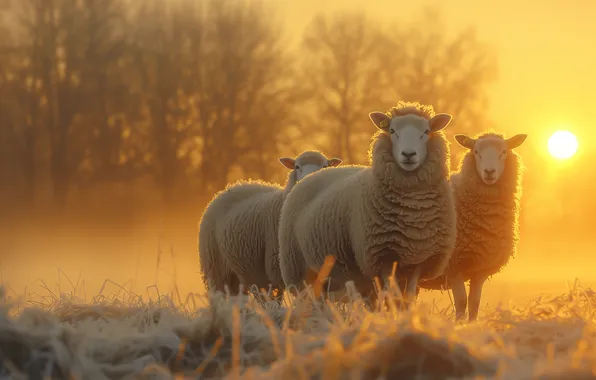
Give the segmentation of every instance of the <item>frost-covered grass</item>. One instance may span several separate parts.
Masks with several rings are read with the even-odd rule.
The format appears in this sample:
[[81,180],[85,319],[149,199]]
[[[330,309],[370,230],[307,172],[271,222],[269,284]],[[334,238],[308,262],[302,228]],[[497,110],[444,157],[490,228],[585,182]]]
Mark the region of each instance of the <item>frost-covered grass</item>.
[[596,335],[595,322],[596,293],[577,284],[558,296],[536,298],[526,305],[513,308],[488,310],[478,323],[455,325],[451,308],[441,310],[429,304],[420,304],[408,312],[395,309],[389,293],[388,310],[371,313],[365,309],[356,294],[348,305],[338,306],[329,301],[316,301],[311,290],[284,306],[247,297],[227,299],[221,294],[179,296],[175,291],[165,296],[154,288],[155,297],[149,300],[124,289],[106,295],[104,290],[91,299],[79,296],[75,284],[70,292],[46,287],[47,295],[27,298],[17,303],[3,292],[0,308],[0,378],[120,379],[244,378],[259,379],[459,379],[490,378],[515,379],[591,379],[596,377]]

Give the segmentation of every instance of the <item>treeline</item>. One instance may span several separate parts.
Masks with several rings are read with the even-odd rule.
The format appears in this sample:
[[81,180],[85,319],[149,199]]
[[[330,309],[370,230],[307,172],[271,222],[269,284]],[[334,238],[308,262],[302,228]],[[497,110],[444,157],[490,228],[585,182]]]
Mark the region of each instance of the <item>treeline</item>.
[[283,28],[283,15],[262,0],[4,0],[0,10],[0,193],[3,207],[35,207],[48,203],[61,207],[107,186],[135,189],[135,194],[158,193],[159,199],[171,204],[202,194],[207,196],[224,187],[229,180],[243,177],[282,180],[284,173],[276,158],[313,148],[344,159],[345,163],[365,163],[367,146],[374,129],[367,116],[371,110],[384,110],[401,98],[431,103],[442,112],[451,112],[455,117],[451,130],[475,132],[490,125],[485,114],[487,85],[495,78],[496,60],[488,47],[478,41],[472,27],[449,36],[437,13],[424,12],[405,25],[397,22],[384,25],[361,11],[317,15],[305,30],[300,43],[292,45]]

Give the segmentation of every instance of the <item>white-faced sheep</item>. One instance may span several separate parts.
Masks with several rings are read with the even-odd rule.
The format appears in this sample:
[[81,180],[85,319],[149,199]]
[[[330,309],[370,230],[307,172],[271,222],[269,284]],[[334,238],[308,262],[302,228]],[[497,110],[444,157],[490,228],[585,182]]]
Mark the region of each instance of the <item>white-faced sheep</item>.
[[242,283],[246,291],[252,284],[260,288],[268,288],[269,284],[281,291],[283,284],[278,261],[278,246],[277,237],[279,214],[284,200],[296,183],[308,175],[322,168],[339,165],[342,161],[338,158],[329,159],[317,151],[305,151],[295,159],[285,157],[278,160],[290,170],[285,187],[260,181],[242,181],[229,185],[215,196],[206,209],[200,221],[199,242],[199,258],[204,282],[209,290],[225,291],[226,284],[231,293],[237,294]]
[[415,291],[418,278],[433,278],[442,274],[455,243],[455,209],[449,182],[449,144],[442,130],[450,123],[452,116],[443,113],[435,114],[432,106],[400,101],[387,113],[373,112],[368,116],[379,129],[373,138],[369,152],[370,166],[343,166],[314,173],[297,184],[283,204],[279,225],[280,265],[285,286],[299,286],[307,280],[309,268],[318,272],[329,254],[336,259],[329,278],[335,287],[344,285],[346,281],[354,281],[359,289],[372,289],[372,278],[377,276],[384,281],[391,275],[394,261],[398,262],[397,278],[407,278],[408,283],[406,295],[411,297]]
[[[480,302],[483,285],[489,277],[499,272],[515,254],[516,246],[519,239],[518,224],[522,169],[520,157],[512,150],[523,144],[528,135],[518,134],[506,140],[501,134],[484,133],[474,138],[463,135],[456,135],[455,139],[460,145],[469,150],[461,160],[459,171],[451,177],[457,213],[457,236],[455,249],[444,275],[430,281],[421,281],[418,286],[425,289],[452,289],[456,311],[456,318],[460,321],[465,315],[466,307],[469,306],[469,321],[476,321]],[[467,298],[465,283],[470,280],[469,296]]]

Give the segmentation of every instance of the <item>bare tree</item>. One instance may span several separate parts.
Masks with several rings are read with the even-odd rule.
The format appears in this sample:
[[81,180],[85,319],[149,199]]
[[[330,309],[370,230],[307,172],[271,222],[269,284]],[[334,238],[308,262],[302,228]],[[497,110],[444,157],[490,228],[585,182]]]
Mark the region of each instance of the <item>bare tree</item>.
[[40,120],[43,116],[42,109],[41,87],[31,71],[32,63],[29,50],[22,43],[22,37],[19,33],[12,17],[16,9],[16,3],[7,1],[0,11],[0,33],[3,37],[0,47],[0,148],[2,156],[2,183],[9,184],[5,190],[12,189],[11,196],[24,202],[33,204],[37,185],[37,169],[40,138]]
[[[366,150],[359,147],[366,146],[372,132],[367,114],[372,111],[386,109],[398,100],[418,101],[433,105],[437,111],[453,113],[455,121],[449,131],[471,132],[490,125],[486,112],[488,102],[487,87],[496,77],[496,59],[489,46],[477,40],[474,28],[469,28],[459,32],[453,37],[449,37],[438,13],[426,8],[419,18],[406,25],[393,25],[389,28],[379,27],[362,12],[341,13],[331,16],[318,15],[306,30],[303,44],[304,60],[302,81],[307,84],[308,91],[312,96],[311,108],[315,110],[316,123],[306,118],[304,131],[313,131],[305,126],[310,125],[333,136],[329,149],[349,162],[366,162]],[[353,152],[362,152],[356,158]]]
[[[29,120],[36,115],[34,108],[43,106],[44,118],[41,122],[48,137],[50,167],[54,196],[58,205],[64,206],[71,186],[75,181],[85,159],[91,155],[90,149],[91,142],[96,134],[101,139],[106,132],[111,110],[106,109],[109,97],[105,87],[110,82],[106,76],[110,69],[110,62],[118,62],[118,51],[121,47],[119,38],[113,34],[118,30],[118,18],[121,11],[118,0],[99,1],[95,0],[26,0],[20,3],[20,12],[16,13],[19,18],[21,32],[23,36],[21,48],[27,52],[27,72],[22,75],[27,83],[32,82],[35,90],[40,90],[33,101],[38,103],[28,110]],[[32,101],[20,99],[20,104],[32,104]]]
[[437,112],[448,112],[454,116],[453,123],[446,131],[450,135],[454,133],[473,133],[491,126],[486,110],[489,102],[487,91],[489,85],[496,79],[497,69],[497,59],[489,45],[478,40],[475,29],[470,27],[458,32],[451,38],[447,32],[439,13],[427,7],[418,18],[404,28],[394,27],[390,29],[396,34],[388,39],[389,45],[387,49],[393,53],[385,56],[384,76],[385,80],[384,87],[396,95],[398,99],[414,100],[433,105]]
[[121,0],[100,1],[96,0],[85,0],[83,10],[87,16],[83,25],[82,35],[85,55],[80,61],[81,91],[86,98],[80,105],[78,112],[90,133],[86,136],[88,144],[83,153],[83,159],[76,182],[90,186],[99,182],[131,181],[144,172],[143,157],[139,151],[134,128],[134,122],[139,119],[140,109],[138,97],[135,96],[133,85],[130,80],[131,73],[135,71],[134,62],[130,53],[130,42],[128,36],[131,27],[124,7],[126,3]]
[[196,91],[192,99],[197,113],[196,130],[200,140],[197,147],[200,151],[199,171],[204,191],[210,192],[221,189],[227,181],[228,173],[235,167],[241,166],[244,172],[249,175],[253,174],[265,178],[270,177],[276,164],[272,157],[278,153],[278,136],[284,133],[284,128],[292,123],[292,106],[299,93],[293,91],[292,62],[285,48],[273,10],[265,6],[265,1],[205,0],[203,8],[188,13],[197,15],[203,28],[193,29],[192,38],[191,68],[189,81]]
[[19,198],[25,202],[33,203],[35,198],[37,181],[38,161],[38,154],[40,150],[41,128],[42,109],[39,83],[31,75],[27,66],[15,66],[9,71],[4,73],[5,85],[3,89],[4,95],[0,107],[4,122],[3,132],[6,139],[6,148],[12,151],[9,163],[14,167],[16,176],[11,182],[12,186],[18,185]]
[[34,197],[42,175],[48,174],[56,201],[62,206],[76,185],[81,192],[100,182],[126,182],[148,173],[166,201],[181,199],[179,190],[190,189],[207,195],[221,189],[234,176],[280,179],[279,154],[296,154],[305,149],[321,149],[354,164],[367,162],[366,147],[374,129],[367,117],[370,111],[386,109],[400,99],[432,103],[438,111],[455,114],[453,130],[470,131],[486,124],[487,86],[494,77],[496,63],[487,46],[478,42],[472,28],[449,38],[436,14],[429,13],[410,25],[384,29],[361,12],[343,12],[317,16],[306,30],[299,50],[289,51],[277,16],[267,0],[148,0],[141,2],[130,0],[13,0],[1,3],[0,15],[14,22],[0,24],[0,100],[0,137],[2,182],[10,181],[18,194],[29,203]]
[[188,153],[181,150],[184,142],[189,136],[189,94],[184,92],[183,82],[185,73],[188,68],[184,66],[185,55],[188,49],[188,41],[186,40],[184,18],[185,2],[174,2],[162,0],[150,0],[142,3],[136,10],[134,19],[133,44],[135,56],[135,66],[139,69],[141,105],[144,109],[145,117],[148,122],[146,130],[142,131],[141,123],[136,125],[137,133],[144,133],[147,138],[147,153],[151,154],[149,161],[156,182],[165,201],[171,201],[174,196],[173,190],[183,177],[185,169],[190,163]]
[[[303,70],[301,80],[311,97],[310,107],[315,110],[312,118],[305,123],[311,127],[304,130],[312,132],[314,127],[328,136],[329,141],[323,142],[330,154],[339,156],[347,162],[352,163],[363,162],[366,158],[366,150],[353,148],[367,143],[371,133],[368,113],[382,106],[382,93],[380,69],[386,54],[384,49],[385,37],[380,29],[363,12],[356,11],[336,13],[330,16],[319,14],[306,29],[302,45]],[[355,154],[360,150],[363,154]]]

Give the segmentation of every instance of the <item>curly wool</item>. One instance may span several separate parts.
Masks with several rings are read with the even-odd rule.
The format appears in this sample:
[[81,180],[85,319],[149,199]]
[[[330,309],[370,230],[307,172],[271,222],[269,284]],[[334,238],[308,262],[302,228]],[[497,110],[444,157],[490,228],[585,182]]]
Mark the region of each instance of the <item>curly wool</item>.
[[[259,289],[263,288],[267,289],[271,283],[274,287],[281,287],[283,283],[278,258],[278,229],[279,217],[284,200],[297,182],[296,171],[292,170],[288,175],[285,187],[261,181],[240,181],[229,185],[215,196],[206,209],[200,221],[199,242],[199,257],[204,283],[208,289],[224,291],[227,284],[234,293],[240,284],[247,286],[257,285]],[[307,151],[297,157],[304,163],[320,163],[327,158],[319,152]]]
[[438,260],[433,262],[433,266],[427,268],[422,278],[432,278],[441,274],[448,262],[455,240],[455,208],[449,181],[449,144],[443,132],[439,131],[428,140],[428,158],[421,168],[413,172],[406,172],[400,169],[393,158],[391,140],[387,134],[380,134],[374,146],[371,159],[375,186],[368,187],[372,196],[366,198],[367,208],[371,216],[376,216],[369,219],[370,225],[366,244],[370,255],[361,264],[373,268],[384,264],[383,257],[388,252],[399,252],[399,265],[406,266],[419,264],[439,255]]
[[[268,288],[270,274],[275,277],[270,258],[276,250],[277,228],[277,217],[282,206],[284,197],[284,188],[278,185],[259,181],[244,181],[227,186],[225,190],[217,194],[207,208],[200,222],[199,241],[199,257],[204,283],[209,290],[224,291],[227,284],[231,291],[236,292],[239,284],[255,284],[259,287]],[[295,171],[290,174],[295,177]],[[262,270],[265,262],[266,269]]]
[[378,131],[373,138],[369,155],[372,166],[349,166],[327,169],[314,174],[297,184],[283,206],[280,221],[280,263],[285,286],[300,284],[306,277],[307,265],[317,271],[321,267],[327,254],[336,258],[331,277],[342,282],[352,280],[359,284],[368,282],[383,271],[391,271],[392,263],[397,260],[400,268],[425,263],[421,278],[433,278],[443,273],[455,243],[455,209],[449,181],[449,143],[442,131],[432,134],[428,142],[428,157],[416,172],[404,172],[393,159],[391,138],[386,132]]
[[[521,181],[523,169],[519,155],[513,151],[509,151],[502,176],[494,185],[486,185],[477,173],[474,152],[470,151],[461,159],[459,170],[451,178],[457,213],[457,235],[455,248],[445,275],[461,273],[465,281],[476,275],[491,276],[501,271],[515,255],[517,244],[519,240],[519,214],[522,191]],[[420,287],[427,289],[442,289],[450,288],[444,275],[431,281],[419,282]],[[503,136],[493,133],[486,133],[476,137],[490,136]]]

